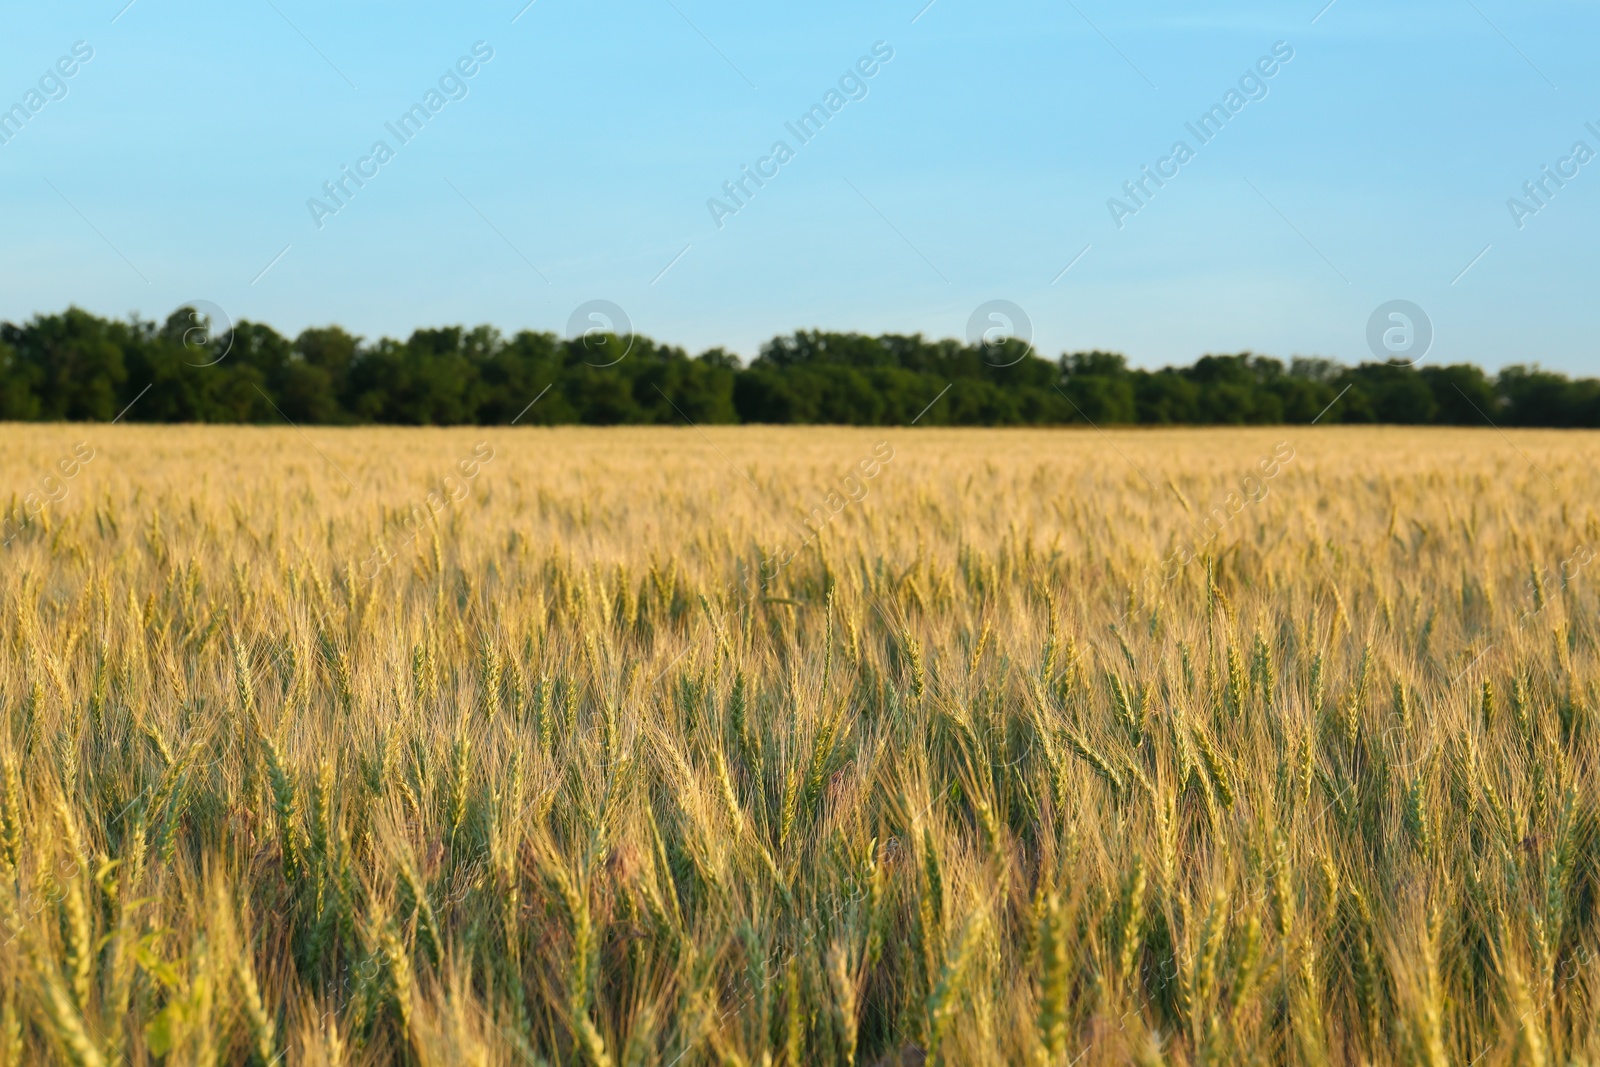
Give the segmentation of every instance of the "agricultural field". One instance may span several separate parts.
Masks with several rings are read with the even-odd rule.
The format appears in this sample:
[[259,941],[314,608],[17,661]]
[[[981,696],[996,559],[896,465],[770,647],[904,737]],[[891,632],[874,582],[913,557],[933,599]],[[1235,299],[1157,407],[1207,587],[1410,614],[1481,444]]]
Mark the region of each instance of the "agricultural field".
[[0,571],[0,1063],[609,1064],[1556,1064],[1600,1062],[1600,794],[1598,436],[1581,432],[1315,427],[1122,431],[762,428],[311,429],[78,425],[0,426],[7,507]]

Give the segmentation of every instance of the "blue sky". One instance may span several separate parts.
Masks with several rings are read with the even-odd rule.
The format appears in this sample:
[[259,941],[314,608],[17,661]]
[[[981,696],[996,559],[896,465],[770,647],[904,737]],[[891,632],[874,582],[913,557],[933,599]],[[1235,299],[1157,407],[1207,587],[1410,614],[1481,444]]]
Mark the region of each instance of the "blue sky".
[[[1110,348],[1147,367],[1239,350],[1365,360],[1367,318],[1385,300],[1412,299],[1428,313],[1437,335],[1429,361],[1523,362],[1600,375],[1596,306],[1600,158],[1586,164],[1518,227],[1506,203],[1583,141],[1599,153],[1600,3],[1492,0],[1170,3],[867,0],[776,5],[705,0],[549,0],[440,4],[239,0],[224,6],[180,0],[58,0],[11,9],[0,45],[0,108],[55,94],[0,149],[0,317],[17,320],[74,303],[101,314],[158,317],[196,298],[289,332],[334,321],[368,337],[454,322],[562,331],[576,306],[597,297],[621,305],[638,331],[697,350],[720,344],[749,357],[768,336],[807,327],[960,336],[979,303],[1005,298],[1025,309],[1042,352]],[[494,54],[406,145],[386,129],[481,40]],[[1207,145],[1186,130],[1280,42],[1294,54]],[[807,144],[787,129],[881,41],[894,54]],[[320,229],[307,202],[382,139],[394,154]],[[1119,228],[1107,203],[1181,139],[1195,154]],[[720,228],[706,202],[783,140],[794,155]],[[94,51],[70,78],[45,78],[80,40]]]

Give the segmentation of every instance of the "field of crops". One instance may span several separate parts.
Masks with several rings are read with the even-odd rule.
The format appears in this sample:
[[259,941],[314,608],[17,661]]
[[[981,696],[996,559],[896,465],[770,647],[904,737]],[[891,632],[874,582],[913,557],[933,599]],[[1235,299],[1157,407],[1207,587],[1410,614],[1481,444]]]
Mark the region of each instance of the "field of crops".
[[1600,732],[1598,436],[1577,433],[1327,428],[1098,432],[776,429],[282,429],[0,425],[6,511],[0,568],[0,1062],[562,1064],[1556,1064],[1600,1061]]

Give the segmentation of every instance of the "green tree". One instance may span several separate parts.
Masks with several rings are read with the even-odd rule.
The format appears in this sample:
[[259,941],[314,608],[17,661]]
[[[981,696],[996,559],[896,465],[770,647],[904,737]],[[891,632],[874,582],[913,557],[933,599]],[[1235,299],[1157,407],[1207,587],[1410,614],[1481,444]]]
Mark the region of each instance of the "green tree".
[[15,359],[31,367],[25,376],[38,403],[38,417],[45,419],[109,421],[119,413],[119,402],[127,375],[123,352],[131,343],[130,326],[105,321],[73,306],[60,315],[37,316],[22,328],[6,324],[0,338],[15,350]]

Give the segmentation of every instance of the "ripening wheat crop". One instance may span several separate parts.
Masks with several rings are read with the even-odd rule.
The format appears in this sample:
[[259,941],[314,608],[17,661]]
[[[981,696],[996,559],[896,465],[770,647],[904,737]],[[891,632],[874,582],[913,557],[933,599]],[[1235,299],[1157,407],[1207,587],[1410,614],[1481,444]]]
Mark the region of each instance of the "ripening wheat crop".
[[312,430],[98,426],[0,427],[8,506],[0,577],[0,1062],[124,1063],[713,1064],[1559,1064],[1600,1061],[1600,786],[1596,435],[1339,429],[1125,432],[767,429]]

